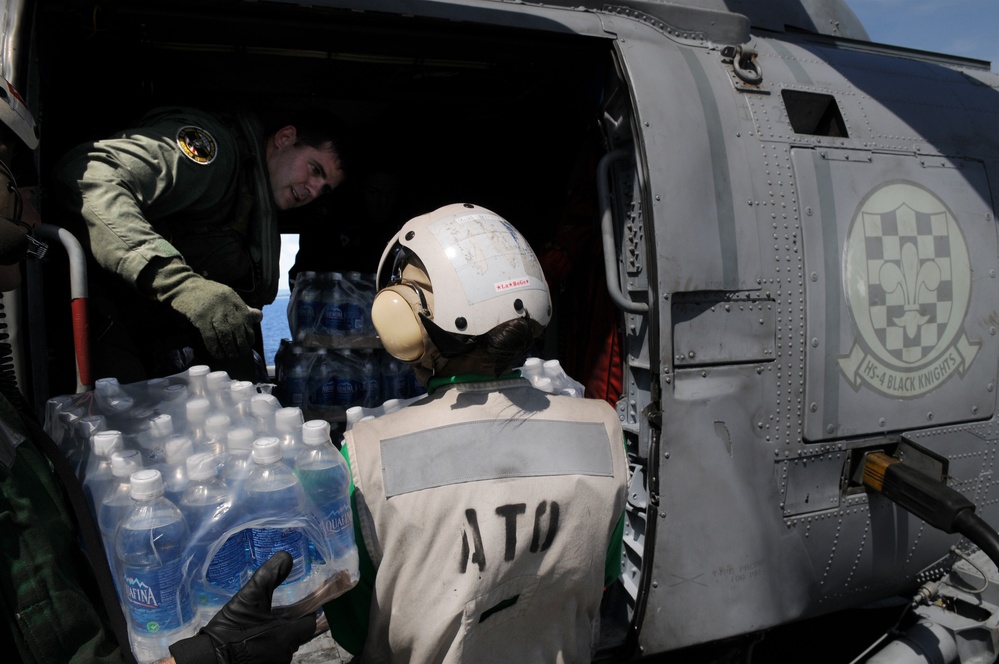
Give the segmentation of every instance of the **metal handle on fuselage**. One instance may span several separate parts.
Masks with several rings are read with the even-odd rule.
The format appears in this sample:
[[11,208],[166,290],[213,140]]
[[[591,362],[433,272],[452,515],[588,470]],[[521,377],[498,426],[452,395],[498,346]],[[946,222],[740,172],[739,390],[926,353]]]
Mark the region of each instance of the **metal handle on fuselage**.
[[616,305],[623,310],[632,313],[646,313],[649,309],[649,304],[642,302],[635,302],[629,299],[622,290],[619,279],[617,264],[618,255],[614,235],[612,205],[609,183],[610,166],[615,161],[629,157],[628,150],[619,149],[608,153],[601,158],[598,164],[597,182],[599,206],[601,210],[601,228],[604,258],[605,274],[609,295]]

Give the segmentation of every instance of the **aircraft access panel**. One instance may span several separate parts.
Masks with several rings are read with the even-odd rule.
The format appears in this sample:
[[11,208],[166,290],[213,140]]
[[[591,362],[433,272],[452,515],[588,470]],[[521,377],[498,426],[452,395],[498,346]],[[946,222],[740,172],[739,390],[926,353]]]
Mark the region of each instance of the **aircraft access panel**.
[[804,249],[805,339],[804,440],[814,442],[989,419],[995,413],[999,291],[996,225],[987,204],[989,187],[983,166],[976,161],[823,149],[792,149],[792,162],[798,187]]

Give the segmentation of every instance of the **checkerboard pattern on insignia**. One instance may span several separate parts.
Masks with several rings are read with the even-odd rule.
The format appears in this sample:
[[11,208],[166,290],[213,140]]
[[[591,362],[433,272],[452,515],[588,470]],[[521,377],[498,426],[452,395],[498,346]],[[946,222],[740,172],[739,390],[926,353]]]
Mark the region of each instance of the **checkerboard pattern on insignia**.
[[870,321],[883,348],[902,366],[912,366],[927,358],[943,339],[953,306],[950,231],[946,213],[928,214],[914,211],[904,204],[897,209],[879,214],[863,213],[865,240]]

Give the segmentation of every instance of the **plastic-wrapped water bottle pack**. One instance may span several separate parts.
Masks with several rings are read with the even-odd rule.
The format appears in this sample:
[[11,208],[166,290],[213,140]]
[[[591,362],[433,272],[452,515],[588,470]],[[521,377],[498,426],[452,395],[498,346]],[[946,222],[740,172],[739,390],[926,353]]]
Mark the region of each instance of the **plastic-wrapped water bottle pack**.
[[284,406],[258,385],[229,379],[225,372],[213,372],[206,366],[197,366],[174,376],[124,385],[111,378],[98,380],[93,391],[50,399],[47,406],[45,427],[74,467],[98,523],[128,625],[132,649],[140,662],[151,662],[168,655],[168,644],[197,632],[273,553],[283,549],[293,556],[293,570],[273,595],[275,609],[291,615],[305,615],[354,586],[360,576],[349,499],[350,478],[344,459],[330,441],[330,425],[324,420],[305,421],[300,408]]

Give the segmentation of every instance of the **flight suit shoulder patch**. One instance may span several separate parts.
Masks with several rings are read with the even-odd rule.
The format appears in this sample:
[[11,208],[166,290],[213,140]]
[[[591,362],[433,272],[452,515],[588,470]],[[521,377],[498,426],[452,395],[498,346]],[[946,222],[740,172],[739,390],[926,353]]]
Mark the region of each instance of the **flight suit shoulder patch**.
[[176,139],[178,146],[184,155],[196,163],[202,165],[210,164],[217,157],[218,145],[214,137],[201,127],[188,125],[180,128],[177,133]]

